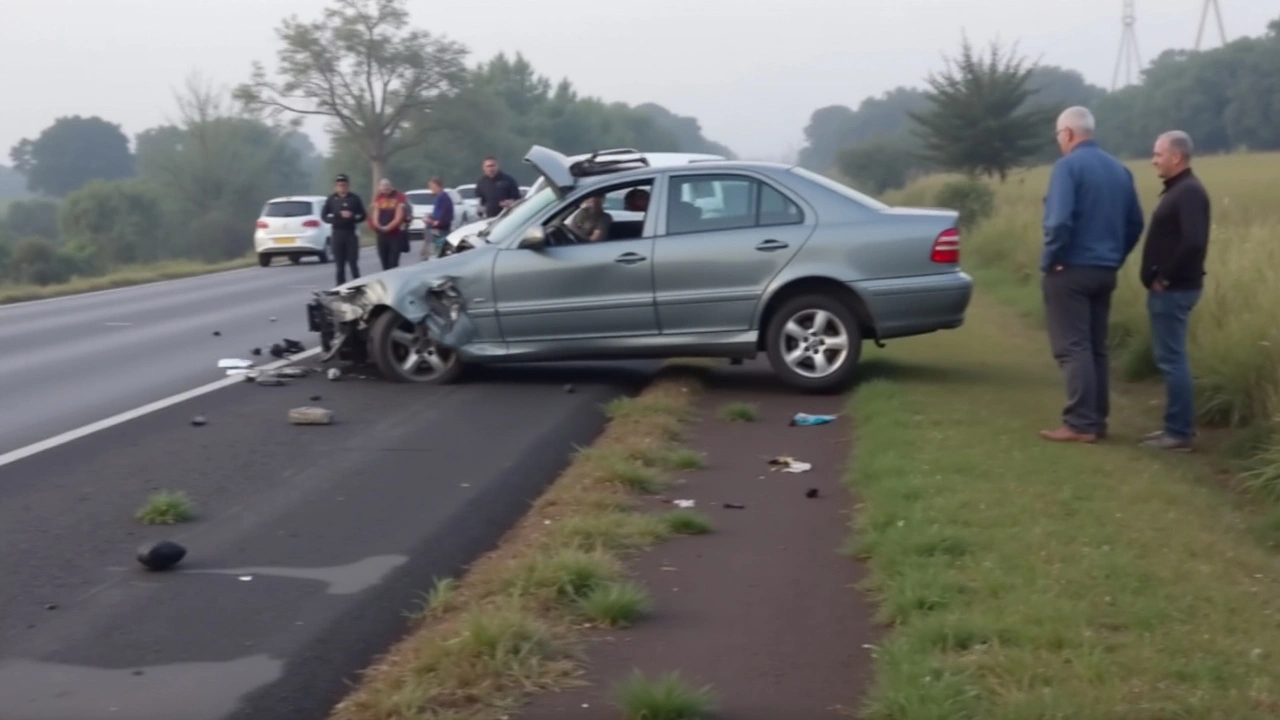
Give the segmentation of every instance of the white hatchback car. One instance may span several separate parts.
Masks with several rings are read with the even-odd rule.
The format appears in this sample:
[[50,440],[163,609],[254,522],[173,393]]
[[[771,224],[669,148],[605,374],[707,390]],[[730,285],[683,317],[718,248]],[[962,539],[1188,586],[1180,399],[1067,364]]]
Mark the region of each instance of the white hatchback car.
[[[411,240],[422,240],[426,235],[426,228],[424,217],[432,213],[435,204],[436,194],[429,189],[417,189],[404,192],[412,208],[413,216],[409,231]],[[447,188],[443,191],[453,200],[455,216],[460,215],[463,207],[463,196],[455,189]]]
[[476,193],[476,184],[465,184],[454,187],[454,190],[461,196],[463,203],[455,207],[455,225],[471,223],[482,219],[480,200]]
[[330,261],[330,228],[321,218],[322,209],[327,198],[323,196],[287,196],[267,201],[256,224],[254,243],[260,266],[268,267],[276,256],[287,256],[295,265],[308,256],[317,257],[322,264]]
[[[658,152],[647,153],[626,148],[572,156],[569,161],[576,162],[593,157],[619,156],[623,158],[642,157],[652,168],[728,159],[720,155],[701,153]],[[480,218],[472,222],[455,221],[455,228],[446,238],[445,255],[486,242],[482,233],[495,218]],[[643,214],[623,210],[622,193],[616,193],[605,197],[605,209],[615,221],[641,219]],[[541,190],[547,182],[540,176],[528,190],[522,193],[522,199]],[[714,203],[715,198],[685,197],[700,206]],[[686,196],[689,191],[684,189]]]

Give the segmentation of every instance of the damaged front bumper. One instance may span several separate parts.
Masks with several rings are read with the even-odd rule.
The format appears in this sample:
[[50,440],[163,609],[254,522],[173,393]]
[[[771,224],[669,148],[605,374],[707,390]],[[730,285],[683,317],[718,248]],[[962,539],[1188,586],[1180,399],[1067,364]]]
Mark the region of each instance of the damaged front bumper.
[[425,305],[425,312],[404,312],[388,301],[385,289],[377,284],[346,289],[316,292],[306,307],[308,330],[319,334],[322,353],[321,362],[339,361],[360,364],[371,361],[370,329],[374,321],[382,312],[394,312],[409,321],[424,328],[427,335],[436,346],[455,351],[475,339],[475,326],[465,312],[465,302],[453,279],[446,277],[427,282],[408,298],[400,298],[408,306]]

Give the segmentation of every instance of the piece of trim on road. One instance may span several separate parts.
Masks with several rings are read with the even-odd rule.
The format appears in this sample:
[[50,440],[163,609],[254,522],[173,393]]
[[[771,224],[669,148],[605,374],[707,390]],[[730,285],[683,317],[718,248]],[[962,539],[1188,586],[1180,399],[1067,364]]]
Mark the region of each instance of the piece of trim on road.
[[[227,376],[221,379],[138,407],[25,446],[0,455],[0,468],[5,466],[72,441],[135,419],[160,410],[231,385],[244,382],[243,376]],[[261,370],[273,370],[314,356],[320,353],[320,348],[312,348],[289,358],[276,361],[260,367]]]

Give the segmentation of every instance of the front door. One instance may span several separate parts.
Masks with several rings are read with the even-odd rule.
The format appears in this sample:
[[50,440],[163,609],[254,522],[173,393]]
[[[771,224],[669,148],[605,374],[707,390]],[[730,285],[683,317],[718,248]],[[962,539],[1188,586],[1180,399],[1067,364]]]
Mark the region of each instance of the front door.
[[499,251],[494,270],[496,300],[504,341],[512,343],[654,335],[658,330],[654,304],[652,262],[654,238],[650,237],[548,247],[536,250],[511,248]]
[[797,201],[763,179],[747,175],[718,173],[701,175],[689,173],[669,176],[663,233],[654,240],[654,286],[660,332],[666,334],[744,331],[750,329],[758,302],[771,281],[793,257],[812,232],[814,219],[807,216]]

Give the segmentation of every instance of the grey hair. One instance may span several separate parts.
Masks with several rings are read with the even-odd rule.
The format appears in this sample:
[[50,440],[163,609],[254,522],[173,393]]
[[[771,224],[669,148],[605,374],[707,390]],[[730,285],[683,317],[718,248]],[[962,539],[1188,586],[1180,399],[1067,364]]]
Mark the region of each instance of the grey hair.
[[1192,140],[1190,136],[1187,132],[1179,130],[1171,130],[1161,134],[1158,139],[1163,139],[1167,142],[1169,149],[1181,155],[1188,163],[1192,157],[1194,149]]
[[379,184],[380,186],[383,182],[389,185],[394,186],[394,184],[389,178],[385,177],[384,177],[379,180]]
[[1078,135],[1086,137],[1092,137],[1096,128],[1095,118],[1090,110],[1082,106],[1072,106],[1063,111],[1059,116],[1057,122],[1057,130],[1070,129]]

